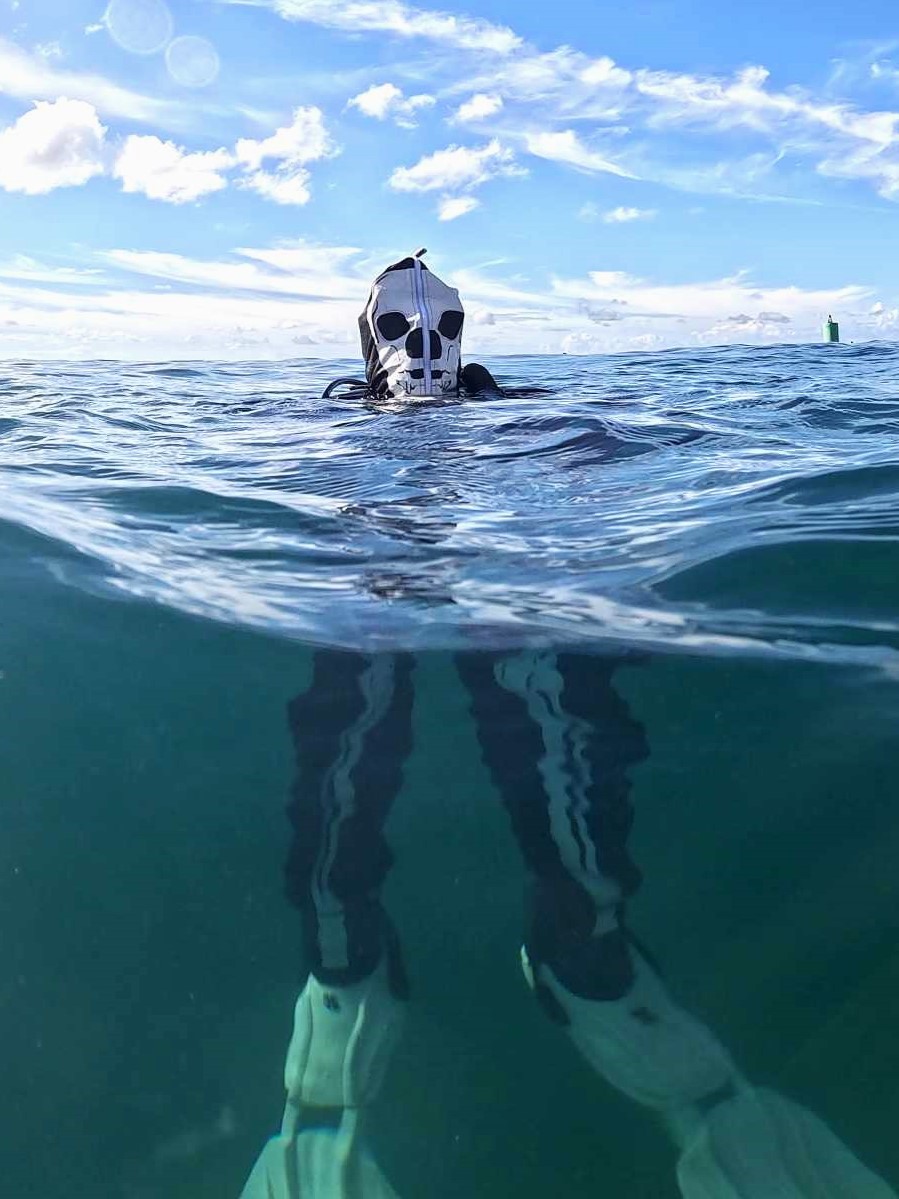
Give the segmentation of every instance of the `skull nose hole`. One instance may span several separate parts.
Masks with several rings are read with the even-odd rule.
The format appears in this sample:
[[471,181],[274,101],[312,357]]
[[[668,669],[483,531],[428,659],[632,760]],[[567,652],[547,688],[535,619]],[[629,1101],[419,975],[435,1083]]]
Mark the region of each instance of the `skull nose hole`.
[[405,345],[406,351],[411,358],[418,359],[423,358],[423,334],[421,328],[417,328],[412,330],[406,340]]
[[433,328],[430,332],[430,356],[431,360],[439,360],[442,354],[442,346],[441,339],[438,333]]

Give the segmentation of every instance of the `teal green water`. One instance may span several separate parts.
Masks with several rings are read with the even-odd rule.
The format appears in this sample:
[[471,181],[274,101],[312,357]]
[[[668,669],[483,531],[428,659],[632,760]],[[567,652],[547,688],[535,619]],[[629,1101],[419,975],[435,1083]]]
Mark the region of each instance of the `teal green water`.
[[674,1153],[651,1118],[592,1075],[526,990],[518,963],[524,875],[502,806],[484,767],[450,650],[567,646],[598,654],[638,649],[646,663],[616,672],[615,683],[648,733],[651,755],[633,771],[636,820],[629,848],[646,878],[629,912],[634,930],[658,958],[671,992],[715,1031],[749,1078],[791,1096],[825,1119],[865,1163],[899,1186],[899,619],[899,347],[880,345],[686,351],[593,360],[519,358],[490,364],[511,394],[487,403],[395,410],[319,398],[325,381],[357,364],[2,364],[0,376],[0,1199],[236,1199],[258,1152],[281,1118],[283,1059],[304,971],[299,924],[282,891],[293,752],[284,707],[309,681],[313,647],[418,654],[413,754],[386,831],[397,858],[384,898],[401,934],[413,987],[409,1021],[369,1127],[375,1153],[401,1199],[677,1199]]
[[[288,836],[282,811],[293,765],[283,706],[308,678],[309,656],[304,647],[163,612],[36,585],[35,573],[13,567],[14,549],[4,562],[1,706],[5,740],[0,773],[5,825],[0,851],[0,929],[7,968],[0,983],[6,1062],[0,1168],[9,1195],[194,1199],[235,1194],[281,1107],[280,1069],[302,968],[297,923],[282,897],[281,867]],[[718,1032],[752,1078],[777,1085],[824,1116],[868,1163],[899,1178],[899,1033],[896,1022],[899,825],[895,815],[897,690],[894,683],[844,668],[670,658],[623,674],[621,688],[648,728],[653,754],[636,772],[634,853],[647,879],[633,906],[633,924],[662,961],[670,987]],[[405,942],[414,988],[412,1014],[372,1128],[378,1156],[401,1195],[675,1197],[672,1153],[650,1119],[591,1076],[556,1029],[540,1015],[518,976],[521,879],[516,850],[476,750],[466,702],[445,658],[435,653],[420,660],[415,754],[389,828],[398,859],[386,895]],[[215,1129],[223,1110],[229,1113],[225,1135]]]

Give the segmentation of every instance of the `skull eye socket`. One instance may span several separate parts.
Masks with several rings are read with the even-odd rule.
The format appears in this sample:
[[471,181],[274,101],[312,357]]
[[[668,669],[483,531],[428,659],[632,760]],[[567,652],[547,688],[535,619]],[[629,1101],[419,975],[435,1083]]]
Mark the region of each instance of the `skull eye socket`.
[[410,329],[409,322],[401,312],[393,311],[380,315],[375,322],[379,332],[386,340],[391,341],[398,340],[406,335]]
[[459,335],[461,331],[464,319],[464,315],[461,311],[447,310],[442,315],[438,323],[437,328],[440,334],[445,338],[452,340],[456,339]]

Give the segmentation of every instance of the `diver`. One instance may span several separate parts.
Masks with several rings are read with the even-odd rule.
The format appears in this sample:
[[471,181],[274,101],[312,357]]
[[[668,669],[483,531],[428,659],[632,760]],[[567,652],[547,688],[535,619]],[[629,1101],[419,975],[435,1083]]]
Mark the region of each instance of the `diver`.
[[[529,898],[521,960],[524,978],[541,1007],[599,1075],[629,1099],[657,1113],[675,1148],[677,1182],[683,1199],[897,1199],[895,1191],[866,1167],[814,1114],[778,1093],[750,1082],[709,1028],[678,1005],[627,925],[626,906],[642,879],[626,848],[633,819],[630,771],[649,754],[644,731],[613,686],[613,675],[634,658],[551,650],[458,652],[454,661],[470,701],[482,754],[505,808],[527,870]],[[410,1000],[400,940],[380,896],[393,859],[383,830],[412,748],[413,654],[368,654],[326,650],[315,653],[310,687],[287,708],[298,768],[288,808],[293,834],[286,870],[288,897],[298,909],[310,972],[297,1001],[284,1071],[287,1096],[280,1133],[266,1144],[242,1193],[242,1199],[396,1199],[396,1193],[364,1144],[364,1115],[376,1100]],[[428,270],[418,253],[378,275],[360,321],[366,381],[338,380],[366,396],[396,401],[501,392],[483,366],[461,367],[462,306],[458,294]]]
[[461,337],[464,313],[458,291],[436,277],[422,261],[426,250],[422,249],[386,268],[375,280],[358,324],[367,379],[339,378],[326,387],[323,398],[328,398],[338,387],[347,386],[347,397],[365,396],[377,400],[448,399],[500,392],[498,383],[480,363],[461,364]]

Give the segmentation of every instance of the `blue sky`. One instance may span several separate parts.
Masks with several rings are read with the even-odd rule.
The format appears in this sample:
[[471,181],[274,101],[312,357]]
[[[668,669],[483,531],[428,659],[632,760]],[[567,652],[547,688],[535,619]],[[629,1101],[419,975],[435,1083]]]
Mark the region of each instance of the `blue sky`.
[[831,310],[852,340],[895,336],[899,326],[896,231],[899,214],[899,22],[885,0],[856,4],[711,3],[707,0],[639,0],[626,6],[571,0],[559,5],[477,0],[459,10],[383,0],[111,0],[0,0],[0,355],[39,357],[344,357],[357,355],[356,318],[371,278],[385,263],[427,245],[431,267],[460,288],[467,310],[465,353],[585,353],[724,343],[813,340]]

